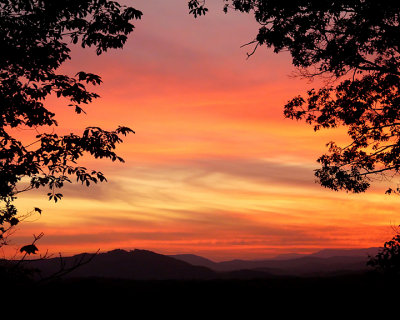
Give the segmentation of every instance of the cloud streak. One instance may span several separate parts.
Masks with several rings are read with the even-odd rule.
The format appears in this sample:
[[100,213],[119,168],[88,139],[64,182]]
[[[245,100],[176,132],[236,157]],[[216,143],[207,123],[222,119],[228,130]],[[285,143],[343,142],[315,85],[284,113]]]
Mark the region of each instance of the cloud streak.
[[295,251],[304,252],[325,247],[361,247],[382,244],[391,234],[390,224],[399,224],[397,210],[400,200],[385,197],[380,190],[373,190],[367,195],[352,195],[325,190],[315,183],[313,172],[319,165],[314,161],[325,151],[325,143],[333,139],[343,142],[347,139],[341,130],[314,133],[308,125],[284,119],[282,107],[289,99],[319,84],[287,77],[293,70],[289,55],[276,55],[262,48],[248,60],[240,46],[253,38],[259,28],[251,16],[232,13],[224,16],[221,6],[215,3],[206,17],[197,20],[188,15],[186,4],[179,1],[139,1],[137,7],[145,13],[124,49],[97,57],[93,51],[74,48],[72,60],[62,68],[72,75],[81,70],[99,73],[105,82],[96,90],[102,97],[85,109],[89,116],[75,115],[55,98],[47,100],[60,123],[57,133],[81,132],[87,126],[100,126],[108,130],[124,124],[137,132],[126,138],[117,151],[126,161],[124,165],[86,158],[80,164],[103,172],[110,182],[88,188],[73,184],[62,189],[65,199],[56,204],[47,202],[44,189],[21,195],[17,202],[21,212],[28,212],[34,207],[43,208],[43,214],[36,222],[23,224],[15,239],[21,242],[28,241],[33,233],[45,232],[42,246],[55,251],[71,253],[90,250],[139,247],[167,253],[193,252],[216,258],[252,257]]

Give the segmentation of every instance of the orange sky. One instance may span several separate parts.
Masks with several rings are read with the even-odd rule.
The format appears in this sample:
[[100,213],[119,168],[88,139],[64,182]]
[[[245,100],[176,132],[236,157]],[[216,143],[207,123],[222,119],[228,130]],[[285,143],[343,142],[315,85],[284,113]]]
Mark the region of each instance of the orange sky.
[[95,90],[102,97],[85,108],[87,115],[76,115],[60,101],[48,100],[49,105],[56,111],[60,125],[58,132],[81,132],[88,124],[112,129],[119,125],[130,126],[137,133],[126,138],[117,150],[127,163],[121,164],[85,159],[84,164],[91,168],[102,170],[110,182],[88,188],[73,184],[63,189],[64,199],[57,204],[47,201],[46,190],[24,193],[17,201],[21,214],[36,206],[44,210],[42,215],[20,225],[10,248],[29,242],[33,233],[46,233],[38,245],[40,251],[61,252],[66,255],[86,251],[141,248],[167,254],[193,253],[217,260],[236,258],[261,258],[288,252],[308,253],[323,248],[356,248],[382,245],[393,233],[391,227],[400,224],[398,209],[400,198],[385,195],[378,182],[375,188],[362,195],[339,193],[324,189],[314,182],[313,169],[317,168],[316,158],[326,151],[325,143],[331,140],[346,141],[342,129],[315,133],[308,125],[283,118],[283,106],[290,98],[320,84],[289,76],[295,71],[287,53],[277,55],[262,47],[248,60],[245,53],[252,48],[239,48],[254,38],[258,27],[251,16],[232,13],[222,14],[222,3],[215,2],[207,16],[196,19],[189,15],[185,1],[141,1],[129,2],[144,13],[143,20],[136,23],[136,28],[123,50],[111,51],[99,57],[91,50],[73,49],[72,61],[63,66],[63,71],[72,75],[81,70],[100,74],[105,82]]

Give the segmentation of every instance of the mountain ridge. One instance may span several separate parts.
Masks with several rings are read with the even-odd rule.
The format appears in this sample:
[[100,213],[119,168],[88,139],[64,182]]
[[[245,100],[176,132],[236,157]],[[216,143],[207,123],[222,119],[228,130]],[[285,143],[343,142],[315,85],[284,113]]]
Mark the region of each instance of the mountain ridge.
[[293,260],[311,257],[323,258],[344,257],[358,257],[367,259],[369,255],[374,257],[380,249],[379,247],[369,247],[371,248],[343,249],[323,249],[310,254],[306,254],[290,253],[278,255],[271,258],[252,260],[235,259],[218,262],[193,254],[185,254],[171,255],[169,256],[193,264],[191,265],[205,266],[217,271],[230,271],[242,269],[259,269],[263,264],[270,263],[275,263],[271,261],[282,261]]
[[[137,249],[129,251],[120,249],[116,249],[104,253],[92,254],[80,254],[69,257],[62,258],[63,268],[67,270],[74,268],[71,272],[67,273],[67,277],[83,278],[88,277],[139,280],[188,279],[207,279],[215,277],[215,272],[207,268],[200,266],[194,266],[186,262],[147,250]],[[30,267],[40,270],[40,277],[48,277],[58,272],[61,266],[59,257],[50,259],[29,261],[25,263]],[[86,255],[89,259],[81,260]],[[73,267],[82,263],[78,268]]]
[[[233,260],[218,262],[192,254],[173,255],[169,256],[142,249],[136,249],[128,251],[121,249],[117,249],[102,253],[94,254],[80,254],[70,257],[40,260],[26,261],[26,265],[35,269],[41,270],[39,276],[45,278],[58,273],[62,267],[66,270],[74,269],[65,276],[72,278],[86,278],[90,277],[137,280],[194,280],[227,279],[233,278],[238,279],[265,278],[288,276],[292,277],[323,276],[334,274],[368,272],[366,263],[368,258],[367,253],[374,254],[379,248],[365,248],[367,249],[343,250],[322,250],[308,255],[287,259],[278,256],[274,259],[256,260]],[[78,268],[73,267],[82,263]]]

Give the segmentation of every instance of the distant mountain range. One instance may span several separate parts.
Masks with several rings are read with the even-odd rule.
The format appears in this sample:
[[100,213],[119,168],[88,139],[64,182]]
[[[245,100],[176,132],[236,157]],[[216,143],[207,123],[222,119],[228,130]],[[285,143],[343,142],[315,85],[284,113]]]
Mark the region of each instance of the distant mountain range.
[[[323,250],[309,255],[287,254],[264,260],[236,260],[217,262],[192,254],[184,254],[168,256],[145,250],[139,250],[127,251],[118,249],[104,253],[100,253],[94,256],[89,254],[82,254],[70,257],[31,261],[26,262],[26,266],[40,270],[41,277],[48,277],[52,275],[62,274],[66,270],[74,269],[64,276],[69,277],[88,277],[122,279],[139,280],[180,280],[233,279],[269,278],[283,276],[325,276],[368,271],[366,264],[369,255],[374,256],[380,248],[369,248],[367,249],[343,250]],[[77,264],[83,264],[78,267],[74,268]]]
[[379,248],[367,248],[365,249],[325,249],[309,255],[291,254],[279,255],[271,259],[259,260],[234,260],[219,262],[215,262],[195,255],[187,254],[169,256],[177,259],[182,260],[196,266],[203,266],[218,272],[228,272],[242,270],[249,270],[266,272],[273,275],[289,275],[296,276],[319,275],[338,273],[363,271],[367,270],[366,262],[368,261],[368,256],[374,256],[378,252]]
[[202,266],[221,272],[243,270],[262,270],[273,274],[288,275],[307,275],[320,273],[320,274],[333,272],[346,271],[352,271],[365,270],[368,256],[375,256],[379,249],[374,247],[363,249],[326,249],[310,254],[289,254],[279,255],[271,259],[259,260],[234,260],[219,262],[214,262],[199,256],[189,254],[171,255],[170,257],[184,261],[196,266]]

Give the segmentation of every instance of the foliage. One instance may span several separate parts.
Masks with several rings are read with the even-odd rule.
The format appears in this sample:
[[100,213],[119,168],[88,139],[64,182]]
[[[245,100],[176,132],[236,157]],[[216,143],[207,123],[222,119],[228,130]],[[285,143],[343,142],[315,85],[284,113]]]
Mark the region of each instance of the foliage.
[[[41,187],[49,187],[48,199],[57,201],[63,196],[55,190],[60,188],[74,176],[76,180],[88,186],[92,183],[107,180],[102,173],[78,165],[77,161],[86,153],[98,158],[107,158],[113,161],[124,161],[115,152],[116,145],[122,141],[120,136],[133,132],[130,128],[120,126],[115,130],[107,131],[97,127],[87,127],[81,135],[73,134],[59,135],[54,131],[58,124],[55,115],[45,103],[46,98],[52,95],[66,100],[68,104],[77,114],[85,113],[82,106],[93,101],[98,95],[87,90],[86,85],[99,85],[102,79],[97,75],[81,71],[72,76],[57,72],[60,66],[70,58],[71,46],[77,44],[84,48],[95,47],[97,55],[114,48],[122,48],[127,39],[127,35],[133,31],[134,27],[130,20],[141,18],[142,13],[134,8],[123,6],[116,2],[107,0],[0,0],[0,181],[0,200],[3,205],[0,211],[0,241],[8,230],[20,222],[17,210],[13,203],[18,193]],[[33,142],[26,144],[18,136],[20,129],[29,129],[37,133]],[[25,252],[35,251],[34,248],[26,248]],[[35,207],[34,212],[41,213],[41,209]],[[27,184],[21,188],[21,183]]]
[[[274,52],[288,51],[291,55],[293,64],[301,70],[301,74],[307,77],[326,76],[331,80],[323,88],[310,90],[305,97],[295,97],[285,105],[284,112],[285,116],[292,119],[303,120],[313,126],[315,131],[326,128],[346,127],[351,142],[346,146],[339,146],[332,142],[328,143],[329,152],[318,159],[322,167],[315,172],[322,186],[335,190],[344,190],[354,192],[363,192],[369,187],[372,179],[378,176],[389,177],[400,173],[400,72],[399,68],[400,14],[400,2],[392,0],[375,1],[371,0],[332,1],[308,0],[224,0],[224,11],[231,9],[253,14],[260,26],[256,38],[248,44],[253,44],[253,50],[249,55],[253,54],[258,47],[263,45],[273,48]],[[190,1],[193,10],[205,9],[205,2]],[[400,192],[399,188],[388,188],[387,193]]]
[[188,2],[189,12],[189,13],[194,15],[195,18],[199,17],[197,16],[205,15],[208,10],[208,9],[204,7],[205,2],[204,0],[199,2],[198,0],[191,0]]
[[370,258],[367,264],[373,267],[377,270],[391,276],[400,276],[400,233],[398,228],[395,236],[389,241],[385,242],[384,246],[378,253],[375,257],[370,257]]

